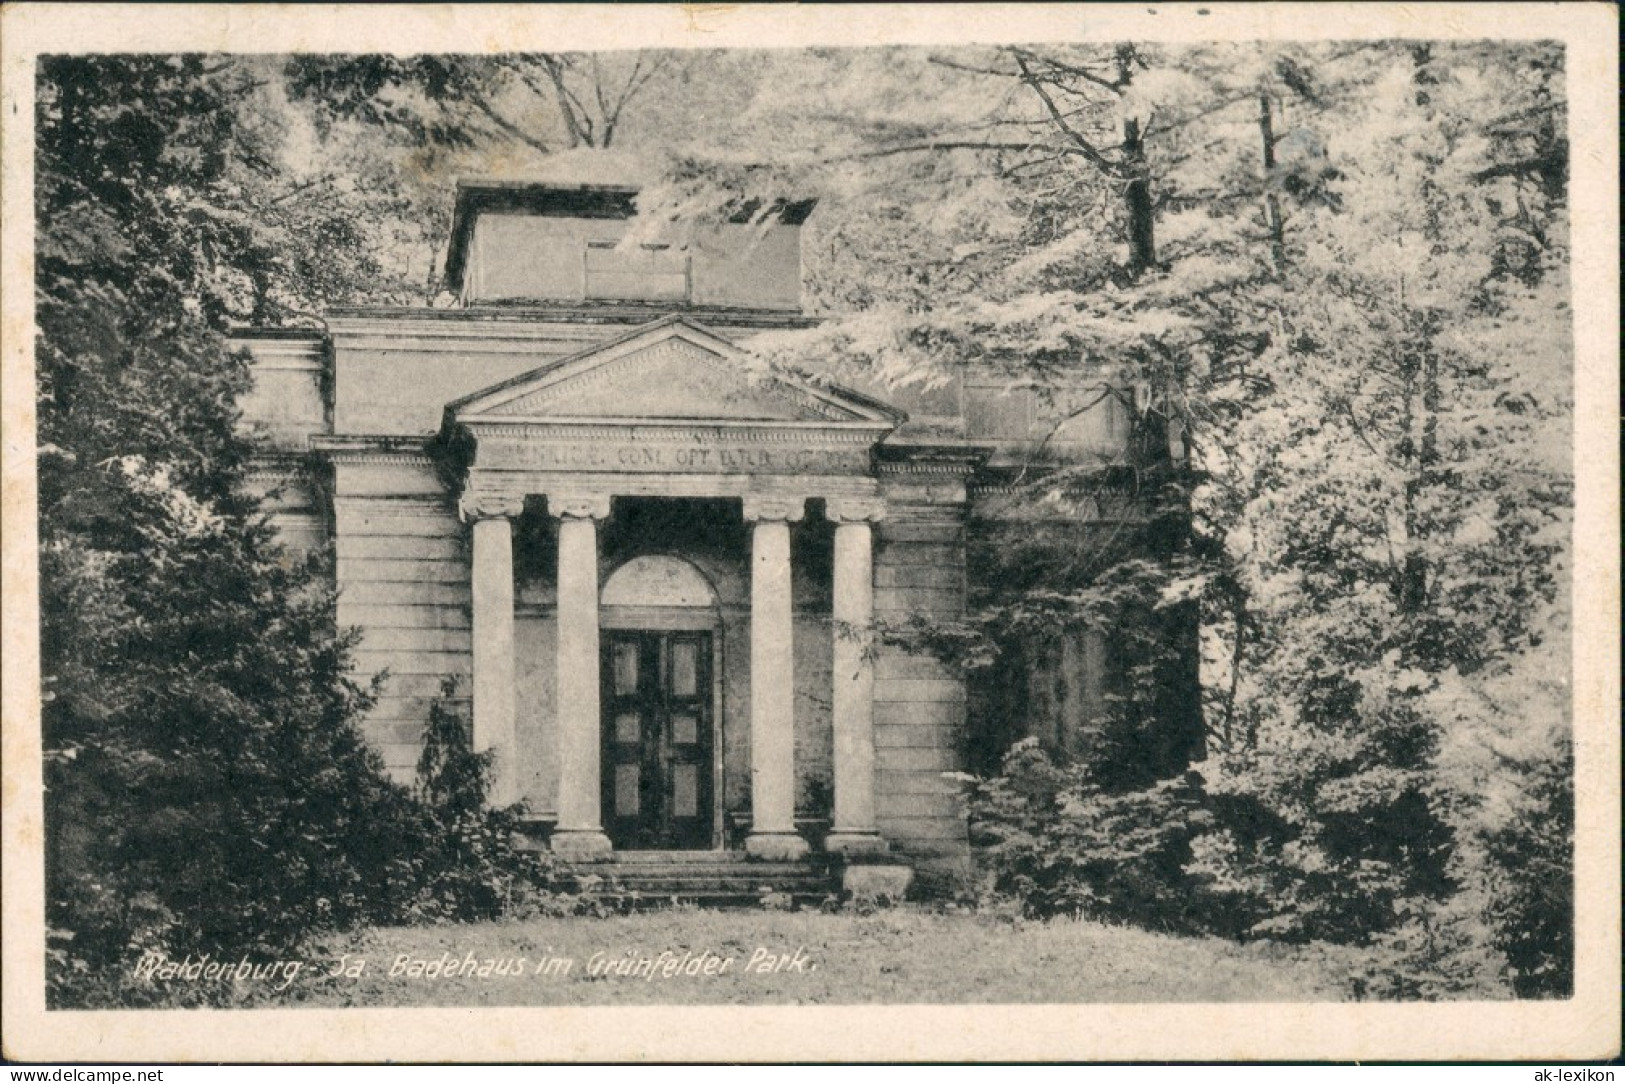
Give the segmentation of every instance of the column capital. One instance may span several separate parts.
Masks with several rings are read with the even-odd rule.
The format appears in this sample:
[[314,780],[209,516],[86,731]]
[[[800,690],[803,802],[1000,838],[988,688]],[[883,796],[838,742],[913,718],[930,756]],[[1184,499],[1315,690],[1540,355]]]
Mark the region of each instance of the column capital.
[[774,521],[792,523],[801,521],[805,514],[805,499],[797,497],[759,496],[744,496],[742,503],[744,519],[748,522]]
[[826,518],[836,524],[865,522],[870,523],[877,522],[885,517],[886,507],[884,500],[878,497],[833,497],[826,500]]
[[611,498],[608,494],[566,494],[558,493],[547,495],[549,514],[558,519],[597,520],[605,520],[610,516]]
[[459,500],[459,516],[465,523],[485,519],[518,517],[524,510],[524,494],[492,492],[475,493],[464,493]]

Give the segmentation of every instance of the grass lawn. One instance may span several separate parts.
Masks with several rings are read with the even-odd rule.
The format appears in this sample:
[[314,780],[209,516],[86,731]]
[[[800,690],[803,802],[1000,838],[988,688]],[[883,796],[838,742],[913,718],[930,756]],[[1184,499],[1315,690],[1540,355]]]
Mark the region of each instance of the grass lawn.
[[[752,911],[667,910],[603,918],[543,919],[460,926],[375,929],[333,944],[333,961],[312,961],[308,974],[275,1000],[315,1007],[636,1004],[1024,1003],[1341,1000],[1346,994],[1323,960],[1274,946],[1240,946],[1219,940],[1182,938],[1076,921],[1010,924],[979,916],[901,908],[872,914]],[[337,961],[353,972],[364,959],[359,975],[332,977]]]

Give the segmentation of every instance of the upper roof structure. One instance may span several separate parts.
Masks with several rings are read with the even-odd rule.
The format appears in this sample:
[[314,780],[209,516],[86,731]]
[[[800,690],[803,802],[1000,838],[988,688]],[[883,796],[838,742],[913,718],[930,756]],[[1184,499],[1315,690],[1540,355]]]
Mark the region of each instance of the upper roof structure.
[[[458,181],[445,275],[447,289],[461,294],[466,284],[476,224],[482,215],[492,214],[587,220],[627,220],[636,214],[637,185],[613,183],[564,183],[549,181],[490,179],[467,179]],[[770,211],[780,224],[800,226],[816,206],[816,200],[781,201]],[[730,220],[741,223],[751,221],[761,208],[749,205],[737,211]]]

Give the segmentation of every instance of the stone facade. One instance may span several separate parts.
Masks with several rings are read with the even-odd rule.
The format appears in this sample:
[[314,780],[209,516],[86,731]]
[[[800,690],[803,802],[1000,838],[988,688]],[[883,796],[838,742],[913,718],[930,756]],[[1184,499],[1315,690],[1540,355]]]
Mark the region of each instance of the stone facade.
[[[955,772],[967,768],[965,676],[935,659],[874,639],[874,626],[917,617],[960,618],[967,608],[966,545],[987,473],[1041,433],[1055,440],[1030,394],[969,373],[944,389],[887,398],[760,370],[749,353],[754,334],[812,323],[798,311],[799,227],[809,205],[789,205],[758,244],[725,227],[685,250],[618,251],[633,193],[626,189],[463,185],[449,262],[457,308],[337,309],[324,333],[243,331],[257,380],[243,412],[268,449],[256,474],[290,545],[333,544],[339,624],[360,628],[359,676],[386,675],[364,729],[394,775],[411,779],[430,703],[448,688],[467,709],[476,746],[495,752],[494,802],[521,802],[554,849],[584,856],[626,848],[737,849],[776,859],[818,848],[854,856],[893,851],[918,864],[954,864],[967,850]],[[1082,728],[1100,703],[1099,646],[1086,639],[1060,652],[1059,716]],[[1064,440],[1086,453],[1112,454],[1125,437],[1120,398],[1096,396],[1107,405],[1075,414]]]

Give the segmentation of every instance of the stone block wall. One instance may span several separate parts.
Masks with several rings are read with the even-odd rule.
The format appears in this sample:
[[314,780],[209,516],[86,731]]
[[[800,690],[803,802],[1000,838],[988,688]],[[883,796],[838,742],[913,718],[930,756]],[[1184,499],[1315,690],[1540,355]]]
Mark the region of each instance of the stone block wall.
[[363,722],[364,733],[381,755],[392,776],[407,784],[413,779],[430,706],[448,675],[459,678],[458,699],[467,700],[472,670],[470,576],[467,531],[425,457],[342,456],[335,466],[334,517],[339,626],[360,628],[364,635],[354,653],[359,680],[386,675],[378,702]]
[[[958,865],[967,855],[963,801],[959,784],[943,774],[962,770],[966,701],[965,681],[957,671],[930,655],[883,643],[877,650],[875,692],[876,793],[879,830],[900,851],[937,866]],[[880,624],[905,622],[913,617],[959,620],[965,613],[964,525],[962,508],[941,487],[895,482],[882,482],[887,502],[886,517],[877,525],[875,557],[875,617]]]

